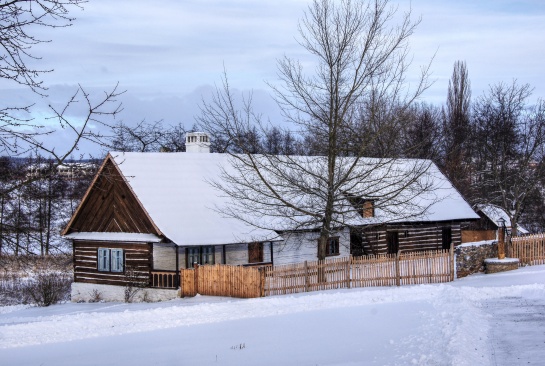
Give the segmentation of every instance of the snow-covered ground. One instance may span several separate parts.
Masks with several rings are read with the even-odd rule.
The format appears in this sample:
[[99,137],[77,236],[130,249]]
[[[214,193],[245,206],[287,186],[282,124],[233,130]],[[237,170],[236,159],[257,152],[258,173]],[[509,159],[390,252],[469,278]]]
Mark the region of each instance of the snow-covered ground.
[[194,298],[151,304],[96,303],[92,304],[65,304],[42,308],[21,306],[0,307],[0,365],[306,365],[538,365],[545,361],[545,266],[534,266],[514,271],[488,275],[476,275],[448,284],[330,291],[244,300],[198,296]]

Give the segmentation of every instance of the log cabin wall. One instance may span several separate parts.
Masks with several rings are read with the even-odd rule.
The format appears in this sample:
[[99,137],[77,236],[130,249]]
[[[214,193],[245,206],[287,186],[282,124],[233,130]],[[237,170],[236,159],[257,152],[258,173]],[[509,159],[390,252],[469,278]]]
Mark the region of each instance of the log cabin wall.
[[[442,249],[443,239],[443,229],[450,229],[452,243],[456,246],[461,244],[461,227],[460,223],[432,223],[428,224],[396,225],[379,226],[363,230],[363,234],[361,238],[362,244],[362,250],[352,247],[352,255],[384,254],[388,252],[387,238],[388,232],[397,232],[399,240],[399,250],[406,252],[422,250],[431,250]],[[352,241],[354,244],[354,237]]]
[[[91,241],[79,241],[75,240],[73,244],[74,258],[74,282],[79,282],[96,284],[119,285],[123,286],[127,284],[127,268],[133,268],[138,276],[149,280],[150,273],[153,261],[152,254],[152,244],[144,243],[93,242]],[[98,270],[98,260],[97,256],[99,248],[118,249],[122,249],[124,253],[124,272],[103,272]]]

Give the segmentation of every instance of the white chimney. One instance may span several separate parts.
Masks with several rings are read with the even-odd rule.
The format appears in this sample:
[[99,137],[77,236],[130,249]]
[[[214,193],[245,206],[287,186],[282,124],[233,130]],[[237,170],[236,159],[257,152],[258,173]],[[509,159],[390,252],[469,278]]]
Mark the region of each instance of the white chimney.
[[204,132],[191,132],[186,134],[186,152],[191,153],[210,153],[210,139],[208,134]]

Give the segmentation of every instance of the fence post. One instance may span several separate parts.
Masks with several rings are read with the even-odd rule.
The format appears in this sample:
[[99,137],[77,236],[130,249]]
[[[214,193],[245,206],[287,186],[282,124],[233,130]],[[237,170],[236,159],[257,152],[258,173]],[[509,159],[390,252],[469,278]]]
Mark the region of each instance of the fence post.
[[260,290],[259,288],[260,296],[261,297],[265,297],[265,274],[266,270],[265,267],[259,267],[260,285]]
[[450,269],[450,281],[454,281],[455,271],[455,264],[456,266],[454,259],[454,243],[451,242],[449,251],[450,251],[449,255]]
[[194,263],[194,290],[195,294],[197,294],[199,293],[198,288],[198,267],[199,267],[197,263]]
[[351,270],[350,272],[351,266],[351,261],[352,257],[351,255],[347,258],[346,267],[346,286],[349,290],[351,287]]
[[395,265],[396,269],[396,285],[399,286],[400,286],[400,255],[401,251],[399,249],[396,255]]
[[305,292],[308,292],[309,290],[309,279],[308,268],[308,264],[306,260],[305,260],[304,264],[305,276]]

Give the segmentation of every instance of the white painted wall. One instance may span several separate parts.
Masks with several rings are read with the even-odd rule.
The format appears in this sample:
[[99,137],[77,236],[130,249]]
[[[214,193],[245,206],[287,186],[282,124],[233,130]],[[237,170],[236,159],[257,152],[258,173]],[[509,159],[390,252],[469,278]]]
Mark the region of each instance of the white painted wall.
[[[306,261],[313,261],[317,260],[317,244],[319,233],[317,232],[299,232],[295,233],[283,233],[282,236],[286,240],[283,242],[275,242],[273,246],[273,264],[276,265],[299,263]],[[339,248],[340,256],[348,256],[350,253],[350,233],[348,228],[345,228],[331,235],[334,236],[339,236]]]
[[[71,288],[71,302],[87,302],[93,300],[95,289],[100,295],[102,301],[109,302],[124,302],[124,293],[125,287],[121,286],[98,284],[94,284],[74,282]],[[173,299],[180,296],[177,289],[165,289],[145,288],[138,292],[133,301],[136,302],[148,301],[153,302],[164,301]]]

